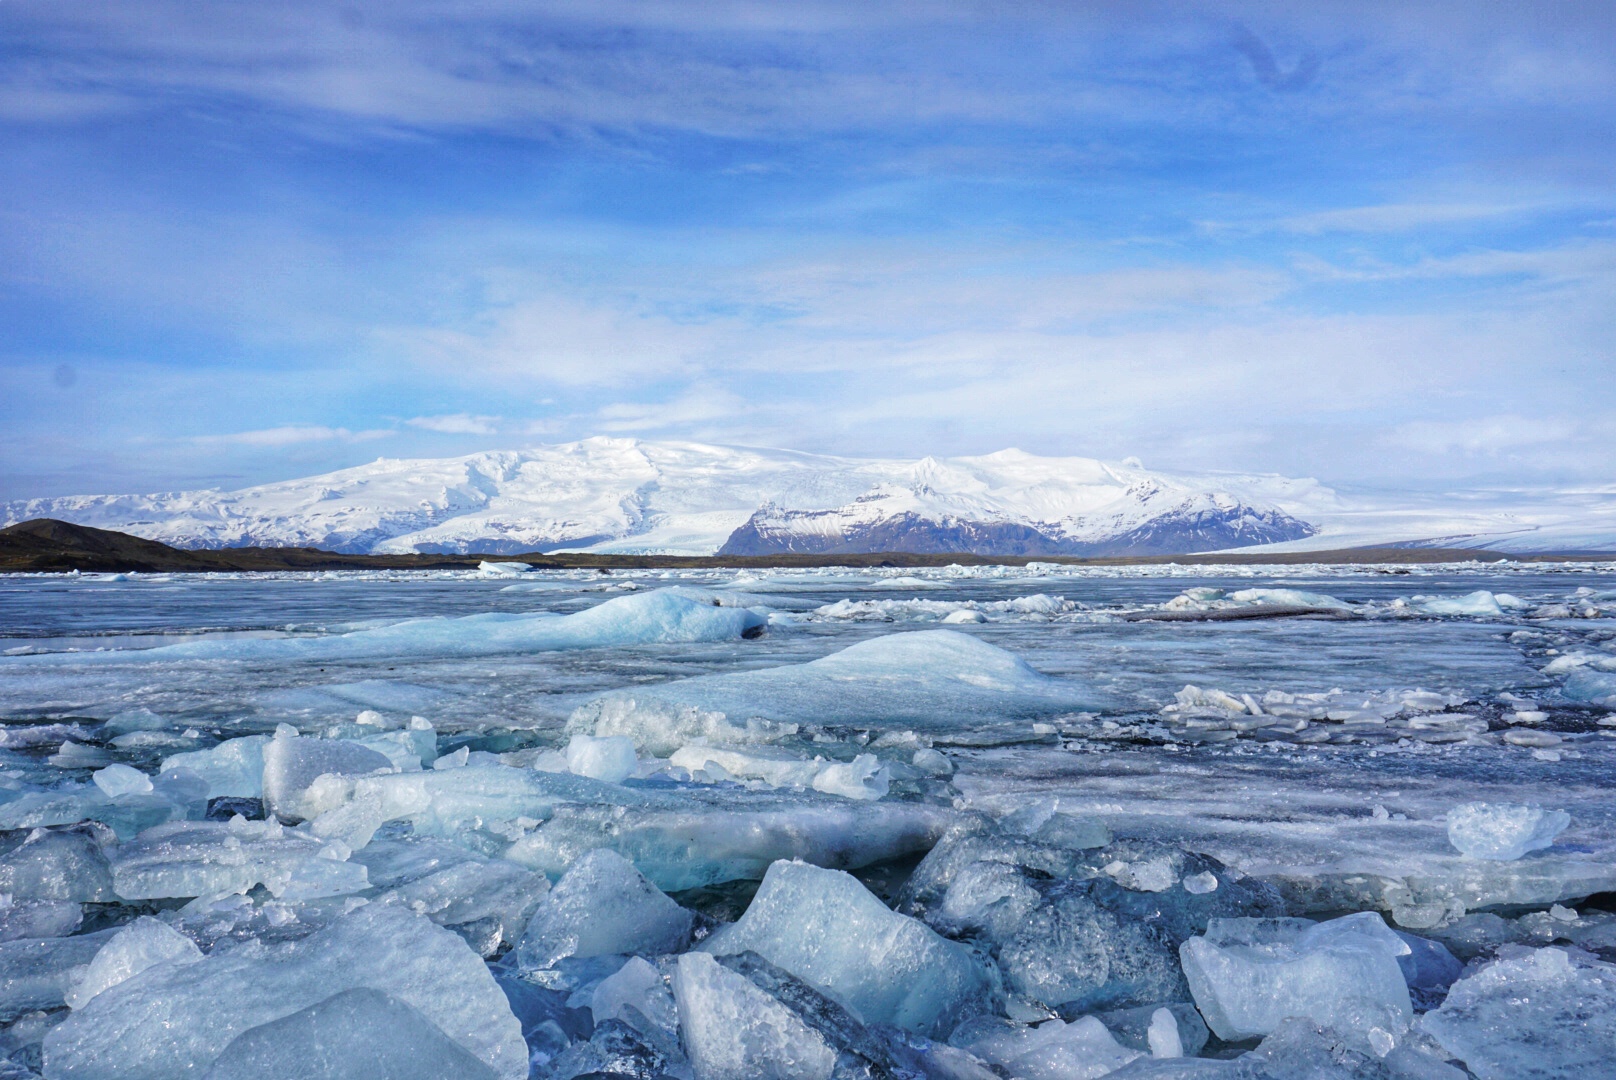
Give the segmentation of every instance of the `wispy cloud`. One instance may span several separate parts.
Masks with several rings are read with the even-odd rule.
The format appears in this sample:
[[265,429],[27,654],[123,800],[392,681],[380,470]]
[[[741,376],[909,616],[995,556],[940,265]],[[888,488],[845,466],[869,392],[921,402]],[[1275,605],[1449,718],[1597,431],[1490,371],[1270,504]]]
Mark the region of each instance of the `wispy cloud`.
[[500,430],[500,418],[489,416],[475,416],[465,413],[443,415],[414,417],[404,422],[411,427],[442,434],[471,435],[494,435]]
[[200,446],[286,447],[304,443],[337,442],[349,443],[370,441],[391,435],[392,431],[381,429],[354,432],[344,428],[309,425],[289,425],[273,428],[222,434],[195,436],[188,441]]

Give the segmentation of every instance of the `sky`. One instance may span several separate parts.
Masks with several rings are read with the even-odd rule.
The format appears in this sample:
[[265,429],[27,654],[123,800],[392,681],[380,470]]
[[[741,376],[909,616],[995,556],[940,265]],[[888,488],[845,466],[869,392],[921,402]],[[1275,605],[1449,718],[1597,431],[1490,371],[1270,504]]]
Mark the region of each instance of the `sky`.
[[1024,451],[1142,461],[1158,469],[1278,472],[1352,488],[1609,485],[1616,474],[1616,6],[1607,2],[1019,3],[408,0],[302,3],[279,0],[0,0],[0,498],[245,486],[395,457],[439,457],[605,434],[901,457]]

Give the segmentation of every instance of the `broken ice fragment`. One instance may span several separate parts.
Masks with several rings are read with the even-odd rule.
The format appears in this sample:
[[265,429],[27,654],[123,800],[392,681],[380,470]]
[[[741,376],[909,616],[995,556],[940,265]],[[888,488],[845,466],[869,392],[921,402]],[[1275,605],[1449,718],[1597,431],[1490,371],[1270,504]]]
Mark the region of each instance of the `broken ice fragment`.
[[517,947],[517,961],[524,970],[547,969],[566,956],[584,958],[616,954],[660,955],[679,951],[687,945],[695,917],[651,884],[628,860],[608,849],[594,849],[576,861],[538,904]]
[[190,964],[202,960],[202,955],[196,944],[156,918],[141,916],[122,928],[94,955],[82,979],[64,998],[70,1008],[81,1009],[97,995],[158,963]]
[[792,1012],[741,975],[725,969],[706,953],[694,952],[679,956],[673,984],[682,1035],[698,1080],[829,1080],[836,1062],[836,1051]]
[[1513,861],[1530,852],[1550,847],[1556,836],[1570,824],[1569,814],[1561,810],[1546,810],[1536,805],[1493,804],[1476,802],[1462,804],[1449,811],[1447,818],[1448,837],[1454,848],[1469,857],[1494,861]]
[[150,793],[153,789],[152,781],[143,773],[127,765],[114,763],[95,772],[92,777],[93,782],[107,797],[114,798],[125,795]]
[[566,751],[569,770],[573,773],[612,783],[620,783],[634,773],[637,763],[634,741],[624,736],[595,737],[585,734],[573,734]]
[[378,990],[362,987],[346,990],[289,1015],[249,1029],[234,1038],[206,1072],[206,1080],[265,1080],[272,1077],[295,1077],[301,1080],[497,1080],[499,1073],[445,1034],[415,1007]]
[[886,1023],[925,1035],[946,1034],[961,1017],[982,1003],[988,992],[988,979],[970,951],[940,936],[919,921],[893,912],[851,875],[798,862],[779,861],[770,866],[760,888],[741,919],[710,936],[700,948],[722,956],[751,951],[852,1008],[866,1022]]

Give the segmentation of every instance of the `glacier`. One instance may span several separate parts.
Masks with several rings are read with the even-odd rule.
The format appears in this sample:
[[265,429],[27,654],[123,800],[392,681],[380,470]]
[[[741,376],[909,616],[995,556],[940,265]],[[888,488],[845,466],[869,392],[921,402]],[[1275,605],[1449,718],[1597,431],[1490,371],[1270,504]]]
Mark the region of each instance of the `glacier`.
[[1164,1077],[1566,1080],[1608,1073],[1616,946],[1615,701],[1595,691],[1616,671],[1616,563],[1333,566],[1059,565],[916,568],[556,570],[0,576],[0,1076],[59,1078],[276,1075],[535,1078]]

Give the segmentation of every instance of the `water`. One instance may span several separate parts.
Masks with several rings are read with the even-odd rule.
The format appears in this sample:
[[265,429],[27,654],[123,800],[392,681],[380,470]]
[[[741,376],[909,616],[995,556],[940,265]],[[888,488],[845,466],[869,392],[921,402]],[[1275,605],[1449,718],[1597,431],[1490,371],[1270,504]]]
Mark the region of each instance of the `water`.
[[[1102,823],[1119,838],[1207,856],[1279,887],[1292,914],[1371,910],[1438,936],[1478,909],[1516,918],[1616,888],[1616,751],[1611,710],[1561,693],[1568,671],[1616,671],[1616,564],[1403,567],[1192,567],[536,573],[512,580],[461,572],[0,577],[0,815],[52,791],[117,828],[127,845],[140,821],[83,786],[97,766],[120,761],[156,778],[165,757],[288,725],[308,736],[368,737],[421,716],[435,728],[438,754],[476,752],[467,762],[506,778],[547,777],[572,734],[591,727],[601,695],[633,698],[630,732],[666,720],[660,700],[717,707],[693,678],[798,666],[892,635],[945,628],[1030,664],[1026,676],[985,668],[922,649],[895,665],[790,684],[821,695],[822,712],[726,682],[731,725],[760,722],[743,751],[844,763],[869,752],[891,775],[891,792],[869,804],[671,767],[640,746],[640,772],[613,797],[568,795],[576,810],[534,809],[533,795],[477,795],[479,810],[433,808],[383,824],[377,844],[450,843],[509,874],[563,871],[570,851],[615,845],[656,879],[724,886],[725,874],[755,875],[733,844],[818,844],[888,897],[953,814],[1009,815],[1044,801]],[[1476,865],[1447,844],[1444,814],[1469,801],[1536,803],[1571,812],[1572,824],[1550,849],[1516,863]],[[486,644],[496,624],[471,619],[430,640],[389,631],[407,620],[506,615],[538,634],[573,625],[565,616],[622,609],[623,629],[608,645],[500,650]],[[268,934],[297,941],[332,921],[331,900],[291,901],[295,892],[250,898],[230,933],[239,941]],[[675,586],[678,613],[751,608],[768,621],[761,636],[703,631],[684,641],[634,621]],[[1348,604],[1300,616],[1223,620],[1238,589],[1292,589]],[[689,855],[695,877],[669,868],[668,814],[697,814]],[[486,927],[478,933],[445,921],[492,958],[502,956],[521,926]],[[399,645],[355,659],[326,646],[369,632]],[[926,745],[946,753],[953,776],[926,778],[908,759]],[[935,715],[899,722],[893,702],[912,692],[937,703]],[[1467,599],[1476,614],[1431,615],[1430,598]],[[195,641],[218,643],[206,660],[166,650]],[[737,894],[720,891],[712,912],[733,918]],[[169,920],[210,949],[213,942],[176,912]],[[370,835],[317,825],[362,850]],[[68,739],[88,747],[94,761],[60,751]],[[1038,707],[1039,696],[1092,704]],[[748,813],[774,814],[761,833]],[[112,925],[135,911],[110,907]]]

